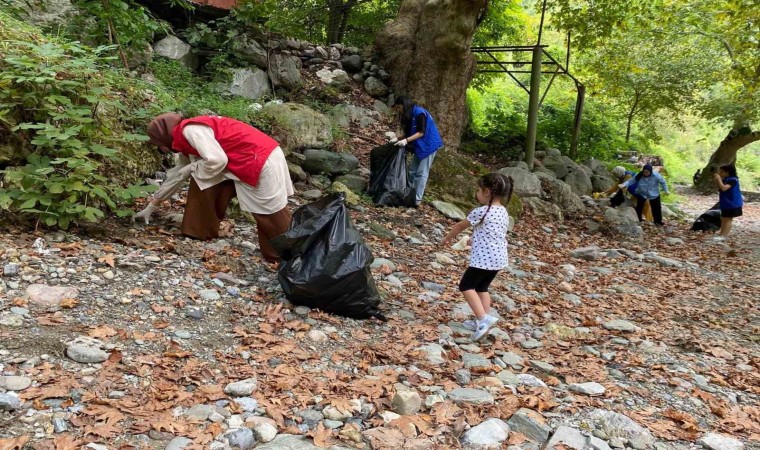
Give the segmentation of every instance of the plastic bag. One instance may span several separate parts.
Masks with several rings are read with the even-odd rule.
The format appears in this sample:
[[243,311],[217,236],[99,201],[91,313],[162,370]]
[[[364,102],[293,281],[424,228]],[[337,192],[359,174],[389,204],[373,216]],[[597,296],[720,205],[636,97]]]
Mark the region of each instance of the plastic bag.
[[691,229],[693,231],[715,231],[720,229],[721,219],[720,204],[716,203],[712,208],[699,216],[695,221]]
[[319,309],[326,312],[358,319],[375,318],[386,320],[379,310],[380,297],[370,271],[373,256],[358,231],[354,228],[345,206],[345,193],[335,193],[303,206],[295,211],[288,231],[272,240],[272,246],[282,254],[278,277],[286,297],[295,304]]
[[408,181],[407,159],[405,147],[398,147],[392,144],[374,148],[370,153],[370,180],[368,192],[375,204],[389,206],[414,206],[416,202],[415,190]]

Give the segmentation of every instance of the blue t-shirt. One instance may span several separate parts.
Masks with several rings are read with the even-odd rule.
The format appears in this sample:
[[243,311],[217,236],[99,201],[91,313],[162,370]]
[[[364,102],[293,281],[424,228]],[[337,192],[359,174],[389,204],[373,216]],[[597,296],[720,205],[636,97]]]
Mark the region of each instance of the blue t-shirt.
[[728,177],[722,180],[724,184],[731,186],[727,191],[720,191],[719,196],[720,210],[739,208],[743,206],[743,200],[740,189],[738,177]]
[[[411,136],[420,131],[425,134],[420,138],[409,143],[418,159],[423,160],[443,147],[443,142],[436,125],[430,113],[422,107],[415,105],[412,112],[413,117],[408,131],[406,136]],[[418,115],[424,115],[425,119],[425,130],[418,130],[417,119]]]

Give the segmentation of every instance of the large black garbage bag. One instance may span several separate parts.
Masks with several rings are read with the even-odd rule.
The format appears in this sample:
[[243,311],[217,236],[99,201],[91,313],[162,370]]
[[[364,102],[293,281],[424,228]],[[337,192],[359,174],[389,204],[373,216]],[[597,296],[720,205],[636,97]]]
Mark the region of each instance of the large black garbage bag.
[[720,229],[721,219],[720,204],[716,203],[712,208],[699,216],[695,221],[691,229],[693,231],[715,231]]
[[390,144],[374,148],[370,153],[370,180],[368,192],[375,204],[389,206],[414,206],[416,202],[415,191],[408,181],[407,158],[405,148]]
[[278,277],[286,297],[295,304],[319,309],[326,312],[358,319],[375,318],[386,320],[378,308],[380,298],[370,271],[373,256],[358,231],[354,228],[345,206],[345,194],[335,193],[303,206],[295,211],[288,231],[272,240],[273,247],[282,253]]

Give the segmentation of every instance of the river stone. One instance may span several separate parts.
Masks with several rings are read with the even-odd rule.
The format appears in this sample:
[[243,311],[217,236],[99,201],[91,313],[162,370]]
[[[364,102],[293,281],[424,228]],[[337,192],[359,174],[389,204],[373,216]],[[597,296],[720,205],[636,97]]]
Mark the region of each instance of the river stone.
[[556,450],[556,447],[561,444],[568,448],[575,450],[612,450],[605,441],[593,436],[586,436],[579,430],[566,426],[559,426],[545,446],[545,450]]
[[174,438],[166,445],[165,450],[182,450],[191,445],[192,444],[192,440],[188,438],[179,436]]
[[63,299],[70,298],[77,298],[79,293],[76,288],[64,286],[50,286],[43,284],[32,284],[27,287],[26,294],[29,300],[33,304],[43,306],[56,306],[60,304]]
[[478,354],[468,353],[462,354],[462,361],[466,369],[473,369],[477,371],[484,371],[490,369],[492,365],[490,361],[482,355]]
[[302,87],[304,83],[300,71],[301,62],[299,58],[287,55],[277,54],[271,55],[268,71],[272,84],[275,88],[283,88],[290,91],[298,89]]
[[585,383],[581,383],[571,384],[568,387],[569,390],[575,392],[590,396],[596,396],[603,395],[606,391],[603,385],[595,382],[589,382]]
[[461,209],[454,205],[450,203],[439,201],[433,201],[432,204],[436,210],[445,216],[451,219],[458,220],[462,220],[466,219],[466,215]]
[[740,441],[732,437],[716,433],[709,433],[698,439],[698,444],[699,444],[711,450],[744,450],[744,444]]
[[480,405],[483,404],[493,404],[494,400],[493,396],[488,392],[482,389],[466,388],[457,388],[448,393],[449,398],[456,403],[463,403]]
[[224,390],[225,393],[234,397],[248,397],[256,390],[257,386],[257,380],[254,376],[250,378],[227,384]]
[[617,319],[615,320],[608,321],[603,324],[603,328],[613,331],[633,332],[637,330],[637,327],[632,323],[628,321],[624,320]]
[[515,412],[507,423],[512,431],[521,433],[531,440],[542,446],[549,438],[552,429],[545,424],[545,419],[537,412],[526,408],[522,408]]
[[468,430],[462,437],[461,441],[465,449],[476,450],[488,450],[492,449],[496,450],[501,448],[501,443],[507,439],[511,428],[503,421],[497,418],[491,418]]
[[19,398],[14,395],[5,393],[0,393],[0,411],[11,411],[15,410],[20,409],[22,404]]
[[419,393],[413,390],[397,391],[392,400],[392,405],[395,411],[396,412],[401,415],[413,415],[420,411],[422,404],[422,399]]
[[589,261],[594,260],[600,256],[600,248],[596,246],[589,246],[586,247],[575,249],[570,252],[570,257],[575,258],[581,259]]
[[527,170],[516,167],[506,167],[497,171],[503,175],[512,177],[513,181],[513,193],[522,198],[529,197],[536,197],[540,196],[542,187],[540,179],[533,173]]
[[445,351],[441,345],[433,343],[420,347],[415,350],[424,352],[427,363],[431,365],[437,366],[445,364],[446,360],[445,355]]
[[256,440],[260,442],[266,443],[271,441],[277,436],[278,430],[275,424],[265,422],[261,422],[254,425],[253,430]]
[[596,424],[598,430],[602,431],[610,438],[618,437],[628,439],[628,445],[638,450],[650,448],[654,443],[654,438],[650,432],[625,415],[608,410],[596,409],[589,414],[589,418]]
[[74,343],[67,348],[66,353],[68,357],[77,362],[82,363],[100,363],[106,361],[110,354],[93,345],[89,345],[84,343]]
[[243,68],[232,70],[232,79],[228,89],[231,94],[241,96],[250,99],[257,99],[271,94],[271,89],[268,74],[264,71],[257,68]]
[[22,391],[26,389],[30,386],[32,382],[31,378],[24,376],[0,376],[0,389],[4,389],[10,391]]
[[364,82],[364,88],[367,93],[371,96],[377,98],[382,98],[388,95],[389,91],[388,86],[379,79],[373,76],[369,76]]
[[347,56],[343,57],[340,61],[342,65],[343,69],[352,74],[360,72],[363,68],[363,61],[360,55],[354,54]]
[[237,428],[229,431],[224,435],[227,439],[231,447],[246,450],[253,447],[256,443],[254,435],[252,430],[248,428]]

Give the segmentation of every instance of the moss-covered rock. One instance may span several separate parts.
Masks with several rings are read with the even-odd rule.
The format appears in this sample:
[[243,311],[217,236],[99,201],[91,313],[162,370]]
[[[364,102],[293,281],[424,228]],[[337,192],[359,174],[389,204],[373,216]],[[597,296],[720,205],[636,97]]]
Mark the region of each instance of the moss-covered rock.
[[279,141],[283,149],[289,152],[304,149],[322,149],[330,147],[333,141],[332,124],[328,117],[302,104],[288,102],[280,104],[270,104],[264,107],[261,112],[263,116],[268,117],[273,123],[273,137]]
[[343,184],[339,182],[335,182],[331,185],[330,190],[332,192],[341,192],[345,194],[346,202],[348,205],[355,206],[361,202],[361,198],[349,188]]

